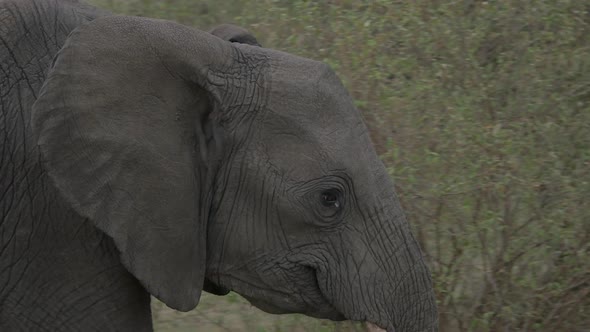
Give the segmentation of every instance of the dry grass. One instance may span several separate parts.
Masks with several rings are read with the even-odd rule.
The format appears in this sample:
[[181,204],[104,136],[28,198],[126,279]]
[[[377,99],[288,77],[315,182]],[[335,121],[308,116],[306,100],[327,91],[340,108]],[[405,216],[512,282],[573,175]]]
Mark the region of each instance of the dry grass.
[[366,326],[357,323],[347,322],[337,323],[325,320],[320,320],[300,315],[272,315],[265,313],[254,307],[236,293],[231,293],[223,297],[208,294],[204,294],[198,307],[194,310],[187,313],[182,313],[169,309],[162,303],[154,299],[152,306],[154,316],[155,330],[161,332],[180,332],[197,331],[220,332],[238,331],[275,332],[306,332],[311,331],[326,332],[330,331],[347,332],[357,332],[366,331]]

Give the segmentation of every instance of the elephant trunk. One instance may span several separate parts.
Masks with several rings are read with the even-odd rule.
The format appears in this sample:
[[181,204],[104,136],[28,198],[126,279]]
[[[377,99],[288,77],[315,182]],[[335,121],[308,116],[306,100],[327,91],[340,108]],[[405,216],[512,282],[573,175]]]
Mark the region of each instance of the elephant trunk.
[[[320,287],[337,309],[349,319],[370,322],[388,331],[405,332],[438,331],[438,316],[431,275],[418,244],[413,236],[397,201],[392,208],[377,209],[374,213],[367,214],[363,225],[342,235],[346,250],[338,255],[336,259],[341,266],[339,275],[327,277],[336,278],[344,288],[329,287],[330,283],[326,282],[326,289],[322,285],[322,271],[317,272]],[[385,215],[389,217],[380,218]]]
[[[430,272],[425,263],[420,257],[415,256],[421,252],[411,234],[402,247],[394,255],[395,259],[386,255],[377,259],[377,264],[368,259],[366,264],[360,266],[360,274],[364,276],[368,282],[363,283],[364,291],[361,287],[360,291],[372,297],[372,301],[365,305],[365,310],[369,310],[366,314],[366,320],[390,331],[402,331],[406,332],[415,331],[437,331],[437,309]],[[372,248],[372,252],[379,252],[379,248]],[[388,267],[384,268],[380,264],[384,264]],[[378,243],[374,247],[380,247]]]
[[[389,285],[380,287],[376,285],[373,290],[377,303],[386,303],[385,308],[389,308],[389,311],[377,315],[376,323],[390,331],[414,331],[433,332],[438,330],[437,308],[431,281],[430,274],[427,268],[421,264],[422,266],[416,267],[412,267],[410,271],[406,272],[393,288]],[[382,316],[387,316],[387,321],[383,322]],[[368,321],[372,321],[370,315]]]

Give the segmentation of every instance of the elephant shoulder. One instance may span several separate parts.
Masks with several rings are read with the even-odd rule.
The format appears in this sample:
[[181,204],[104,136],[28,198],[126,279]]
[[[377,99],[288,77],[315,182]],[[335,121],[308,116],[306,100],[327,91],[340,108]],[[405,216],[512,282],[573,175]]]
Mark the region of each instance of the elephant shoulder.
[[[3,48],[16,46],[17,42],[23,41],[27,36],[34,37],[34,34],[41,32],[42,35],[48,42],[61,37],[65,38],[71,31],[80,25],[101,16],[109,15],[110,13],[77,0],[0,0],[0,35],[3,39],[2,44]],[[13,42],[11,46],[9,41]]]
[[75,0],[0,0],[0,70],[0,85],[8,84],[2,90],[7,93],[7,87],[17,88],[16,81],[25,78],[28,87],[34,95],[40,87],[55,55],[62,46],[72,30],[100,16],[108,15],[109,13]]

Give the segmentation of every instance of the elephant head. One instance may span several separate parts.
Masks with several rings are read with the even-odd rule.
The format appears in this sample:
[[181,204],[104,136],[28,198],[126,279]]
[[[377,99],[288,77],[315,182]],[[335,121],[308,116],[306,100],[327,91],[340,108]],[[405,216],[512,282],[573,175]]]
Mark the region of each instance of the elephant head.
[[226,42],[212,35],[163,20],[116,16],[99,18],[73,32],[57,56],[33,109],[33,125],[47,172],[63,196],[81,214],[114,240],[126,268],[153,294],[169,306],[184,311],[196,307],[203,289],[221,293],[234,290],[265,311],[273,313],[297,312],[321,318],[369,321],[392,331],[436,331],[437,315],[430,274],[397,200],[389,175],[373,149],[365,123],[339,79],[328,66],[305,58],[245,44]]

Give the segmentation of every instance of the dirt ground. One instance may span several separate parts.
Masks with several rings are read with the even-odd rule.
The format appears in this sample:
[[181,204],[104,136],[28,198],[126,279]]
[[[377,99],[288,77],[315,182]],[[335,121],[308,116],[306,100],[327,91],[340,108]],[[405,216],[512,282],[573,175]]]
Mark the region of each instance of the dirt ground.
[[274,332],[319,332],[340,331],[344,332],[357,331],[368,331],[363,324],[348,322],[334,322],[312,318],[297,314],[283,315],[273,315],[265,313],[251,305],[239,295],[232,293],[222,297],[204,293],[196,309],[186,313],[178,312],[168,308],[162,303],[154,299],[152,304],[155,332],[188,332],[196,331],[219,332],[235,331]]

